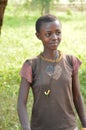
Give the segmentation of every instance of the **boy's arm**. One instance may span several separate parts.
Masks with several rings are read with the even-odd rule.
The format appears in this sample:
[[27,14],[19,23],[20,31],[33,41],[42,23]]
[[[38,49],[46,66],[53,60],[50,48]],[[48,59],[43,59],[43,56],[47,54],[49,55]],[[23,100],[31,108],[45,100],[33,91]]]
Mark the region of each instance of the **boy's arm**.
[[23,130],[30,130],[30,126],[28,117],[27,108],[26,108],[28,96],[30,85],[28,81],[24,78],[22,78],[21,81],[20,87],[19,91],[18,100],[17,108],[20,121],[20,122],[22,126]]
[[75,107],[81,122],[83,128],[86,128],[86,115],[83,102],[82,97],[80,91],[80,85],[78,75],[78,73],[75,73],[72,78],[72,85],[73,95],[73,99]]

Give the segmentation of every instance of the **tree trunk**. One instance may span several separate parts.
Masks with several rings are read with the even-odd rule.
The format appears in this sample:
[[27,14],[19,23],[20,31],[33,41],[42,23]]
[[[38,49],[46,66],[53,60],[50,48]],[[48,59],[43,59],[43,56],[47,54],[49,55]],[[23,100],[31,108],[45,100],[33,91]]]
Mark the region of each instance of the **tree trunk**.
[[83,11],[83,0],[80,0],[81,4],[81,8],[80,9],[82,13]]
[[48,14],[50,11],[50,4],[51,0],[45,0],[47,1],[41,0],[41,5],[42,7],[41,12],[42,16],[44,14]]
[[0,0],[0,35],[1,33],[1,28],[3,24],[3,21],[4,13],[7,3],[8,0]]
[[49,2],[45,4],[45,13],[44,11],[45,14],[50,13],[50,2]]

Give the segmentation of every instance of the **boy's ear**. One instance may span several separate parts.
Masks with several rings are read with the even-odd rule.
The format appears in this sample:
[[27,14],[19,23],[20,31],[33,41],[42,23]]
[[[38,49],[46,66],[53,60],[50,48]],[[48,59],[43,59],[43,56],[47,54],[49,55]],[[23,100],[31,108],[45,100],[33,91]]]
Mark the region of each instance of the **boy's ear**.
[[39,40],[41,40],[40,35],[40,34],[36,32],[35,34]]

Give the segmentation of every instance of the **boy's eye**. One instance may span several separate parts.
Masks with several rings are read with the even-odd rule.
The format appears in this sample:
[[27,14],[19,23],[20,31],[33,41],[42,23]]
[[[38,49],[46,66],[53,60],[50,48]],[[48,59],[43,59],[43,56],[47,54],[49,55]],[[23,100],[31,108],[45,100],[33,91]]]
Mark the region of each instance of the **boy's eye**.
[[[46,33],[46,37],[50,37],[52,34],[53,33],[50,32]],[[55,32],[55,36],[56,34],[57,36],[61,34],[61,33],[62,32],[59,31]]]
[[56,32],[56,35],[60,35],[62,33],[60,32]]
[[46,33],[46,37],[50,37],[51,35],[51,33]]

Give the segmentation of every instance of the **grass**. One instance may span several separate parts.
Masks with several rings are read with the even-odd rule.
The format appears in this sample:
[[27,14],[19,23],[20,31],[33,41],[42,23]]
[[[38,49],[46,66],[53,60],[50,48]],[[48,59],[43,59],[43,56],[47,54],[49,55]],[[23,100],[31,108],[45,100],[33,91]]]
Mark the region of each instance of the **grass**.
[[[40,15],[39,11],[30,11],[28,14],[28,10],[25,9],[21,7],[18,8],[20,9],[16,9],[10,6],[7,6],[5,13],[3,26],[2,29],[2,34],[0,38],[0,130],[21,130],[20,124],[18,118],[16,108],[18,92],[20,81],[20,79],[19,72],[22,65],[25,60],[39,54],[43,49],[41,44],[39,40],[35,37],[35,22],[36,20]],[[81,90],[86,104],[86,92],[85,88],[86,84],[86,72],[85,68],[86,64],[86,39],[86,30],[85,32],[86,20],[85,13],[72,13],[71,15],[67,15],[67,13],[62,13],[52,10],[52,13],[58,15],[62,22],[62,31],[63,39],[59,48],[62,51],[66,53],[73,54],[81,59],[83,63],[81,67],[79,72],[81,85]],[[32,104],[32,94],[30,91],[30,101],[28,104],[28,110],[31,116],[31,112],[30,112]]]

